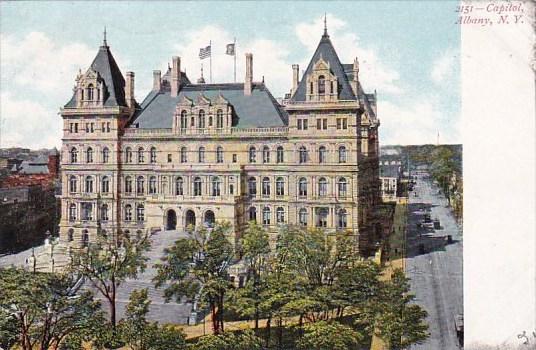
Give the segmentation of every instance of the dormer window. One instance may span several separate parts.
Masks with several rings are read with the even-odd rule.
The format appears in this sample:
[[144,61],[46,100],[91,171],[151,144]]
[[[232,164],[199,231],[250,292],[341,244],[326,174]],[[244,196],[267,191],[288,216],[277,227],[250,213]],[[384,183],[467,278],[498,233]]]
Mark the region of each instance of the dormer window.
[[204,110],[200,110],[199,113],[198,128],[200,129],[204,129],[205,127],[205,112]]
[[94,89],[93,84],[89,84],[87,88],[86,89],[86,99],[89,100],[93,100],[94,98]]
[[322,74],[318,79],[318,94],[320,95],[324,95],[325,93],[325,78]]
[[185,110],[184,109],[181,113],[181,121],[180,126],[181,130],[185,130],[187,127],[187,111]]

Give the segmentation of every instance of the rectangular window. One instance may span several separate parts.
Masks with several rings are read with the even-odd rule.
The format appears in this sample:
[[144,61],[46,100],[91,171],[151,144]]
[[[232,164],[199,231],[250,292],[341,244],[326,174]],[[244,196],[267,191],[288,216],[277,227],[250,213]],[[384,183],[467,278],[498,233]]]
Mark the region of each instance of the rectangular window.
[[317,121],[317,130],[320,130],[322,127],[321,122],[322,124],[322,120],[320,119],[315,120]]
[[308,128],[308,121],[309,120],[305,119],[303,121],[303,130],[307,130]]
[[89,133],[89,123],[86,123],[85,125],[86,133]]
[[73,123],[70,123],[70,133],[73,133],[74,127],[73,128]]
[[232,195],[234,194],[234,184],[230,184],[229,187],[229,194]]
[[171,163],[172,161],[172,156],[173,155],[169,154],[168,153],[167,158],[168,163]]
[[235,163],[237,162],[237,156],[238,155],[234,154],[232,156],[232,162]]
[[336,121],[336,127],[339,131],[341,129],[342,125],[341,118],[337,118]]
[[78,133],[78,123],[76,123],[74,124],[75,128],[75,131],[73,132]]
[[298,119],[297,122],[297,128],[298,130],[302,130],[302,119]]
[[328,119],[323,119],[323,125],[322,125],[324,130],[327,130],[327,123]]
[[91,123],[90,126],[91,133],[95,132],[94,131],[94,123]]
[[345,117],[342,121],[342,128],[346,130],[347,128],[347,120]]
[[104,133],[106,129],[105,128],[105,122],[102,122],[101,125],[101,132]]

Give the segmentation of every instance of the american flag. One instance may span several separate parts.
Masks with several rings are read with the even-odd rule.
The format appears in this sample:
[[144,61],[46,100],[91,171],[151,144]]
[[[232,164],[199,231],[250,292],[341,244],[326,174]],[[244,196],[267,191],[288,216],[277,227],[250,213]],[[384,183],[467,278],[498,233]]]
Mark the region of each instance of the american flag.
[[211,56],[211,45],[208,46],[204,48],[200,48],[199,55],[199,57],[201,60],[207,58]]

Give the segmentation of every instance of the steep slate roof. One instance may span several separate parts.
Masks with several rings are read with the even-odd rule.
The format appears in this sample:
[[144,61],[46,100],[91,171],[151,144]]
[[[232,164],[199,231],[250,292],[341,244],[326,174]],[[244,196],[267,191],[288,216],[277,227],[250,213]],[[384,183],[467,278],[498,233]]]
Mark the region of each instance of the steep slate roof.
[[151,91],[141,104],[141,109],[136,115],[131,124],[140,128],[171,128],[176,105],[184,96],[194,101],[201,94],[211,100],[216,99],[220,93],[232,106],[238,121],[237,125],[232,125],[239,128],[285,126],[289,116],[277,102],[263,83],[254,83],[251,96],[244,95],[244,83],[228,83],[226,84],[190,84],[182,87],[177,97],[171,97],[170,92],[165,90],[161,92]]
[[298,85],[297,90],[290,100],[297,101],[305,101],[306,97],[307,83],[305,77],[311,74],[315,63],[322,57],[323,60],[329,63],[331,72],[338,78],[340,95],[339,93],[339,99],[344,100],[355,100],[356,98],[349,83],[347,73],[345,72],[345,68],[341,63],[328,35],[326,30],[325,31],[311,60],[310,61],[308,66]]
[[[125,95],[124,97],[125,80],[108,46],[105,44],[100,47],[98,52],[90,67],[99,74],[104,81],[106,87],[107,93],[105,96],[104,106],[108,106],[112,107],[117,106],[126,106]],[[76,93],[74,93],[72,98],[64,107],[76,107]]]

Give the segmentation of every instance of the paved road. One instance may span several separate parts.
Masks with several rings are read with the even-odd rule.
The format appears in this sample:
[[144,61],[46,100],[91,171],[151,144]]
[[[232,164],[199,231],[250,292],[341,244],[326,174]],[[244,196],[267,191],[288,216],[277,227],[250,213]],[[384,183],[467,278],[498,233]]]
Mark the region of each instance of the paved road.
[[[414,191],[410,193],[408,211],[408,219],[406,275],[410,278],[412,291],[416,296],[416,302],[424,308],[428,313],[427,321],[430,327],[431,336],[424,344],[412,346],[410,350],[450,350],[459,348],[455,330],[454,321],[455,315],[463,313],[462,257],[463,245],[461,230],[456,223],[445,198],[438,194],[438,189],[424,176],[419,176]],[[419,208],[428,209],[432,219],[436,218],[440,219],[441,229],[436,229],[417,228],[417,223],[422,221],[425,212]],[[446,243],[446,235],[452,235],[452,243]],[[418,193],[416,198],[413,193]]]

